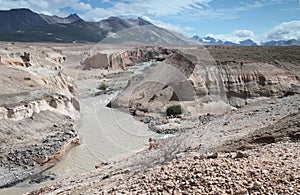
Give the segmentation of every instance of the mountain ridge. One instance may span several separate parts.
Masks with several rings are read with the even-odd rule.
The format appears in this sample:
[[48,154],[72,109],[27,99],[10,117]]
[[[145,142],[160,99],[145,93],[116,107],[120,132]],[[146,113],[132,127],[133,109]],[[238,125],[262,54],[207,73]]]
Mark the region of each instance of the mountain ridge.
[[300,40],[293,39],[287,40],[273,40],[260,42],[256,42],[250,39],[245,39],[238,42],[240,43],[236,43],[228,41],[217,39],[214,38],[210,36],[202,37],[198,36],[197,34],[190,38],[192,39],[199,42],[200,44],[207,45],[216,45],[235,46],[299,46],[300,44]]
[[[28,9],[22,8],[3,11],[0,11],[0,24],[2,27],[0,31],[0,41],[40,42],[51,42],[74,43],[99,42],[105,40],[105,43],[127,43],[150,44],[184,45],[196,45],[199,44],[184,36],[156,26],[140,17],[136,19],[124,19],[117,17],[110,17],[97,22],[93,22],[85,21],[76,14],[72,14],[66,17],[52,16],[42,14],[38,14]],[[4,19],[9,17],[10,20]],[[126,36],[122,35],[124,32]]]
[[78,21],[85,21],[79,17],[76,13],[73,14],[68,15],[70,16],[65,17],[61,17],[54,15],[55,16],[50,16],[43,14],[39,14],[42,18],[50,24],[62,23],[66,24],[68,23],[72,23]]

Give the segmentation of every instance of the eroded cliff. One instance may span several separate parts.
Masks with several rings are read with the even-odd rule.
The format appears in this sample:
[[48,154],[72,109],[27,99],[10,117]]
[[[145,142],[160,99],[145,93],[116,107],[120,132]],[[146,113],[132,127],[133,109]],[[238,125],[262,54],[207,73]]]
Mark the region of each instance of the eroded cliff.
[[0,49],[1,62],[0,69],[1,88],[0,105],[0,173],[0,187],[11,185],[28,177],[40,171],[46,163],[55,162],[60,158],[66,146],[77,139],[76,127],[76,123],[79,117],[80,106],[76,96],[76,89],[73,79],[65,74],[61,67],[61,63],[67,59],[60,51],[50,47],[44,47],[40,45],[32,46],[25,44],[18,45],[6,43],[2,45]]
[[124,49],[117,52],[115,50],[109,51],[99,51],[96,46],[89,51],[86,58],[81,61],[83,71],[84,70],[91,69],[126,69],[126,67],[131,66],[138,62],[144,62],[152,60],[157,60],[161,61],[172,54],[172,50],[165,48],[157,46],[152,46],[138,47],[131,49]]
[[[168,106],[175,104],[181,104],[184,109],[186,115],[223,114],[257,100],[257,99],[288,96],[299,92],[300,82],[297,74],[279,65],[278,61],[271,60],[267,61],[249,59],[239,60],[225,60],[215,59],[206,48],[177,48],[162,62],[155,62],[144,75],[139,75],[131,79],[124,91],[111,101],[110,106],[126,108],[139,115],[145,115],[142,113],[159,113],[163,114]],[[289,62],[281,61],[280,64],[287,64],[298,59],[290,59]]]

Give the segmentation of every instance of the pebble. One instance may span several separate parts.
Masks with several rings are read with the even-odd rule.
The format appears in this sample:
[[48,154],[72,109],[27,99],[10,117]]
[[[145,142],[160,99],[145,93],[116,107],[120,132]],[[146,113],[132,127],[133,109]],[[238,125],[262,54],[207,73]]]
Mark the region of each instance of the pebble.
[[[124,181],[124,185],[120,186],[116,186],[107,193],[127,193],[131,194],[132,190],[146,192],[151,192],[161,194],[250,194],[295,194],[295,190],[300,188],[300,184],[294,181],[295,179],[290,180],[290,178],[297,178],[300,173],[300,150],[299,152],[300,143],[278,143],[264,146],[258,150],[236,151],[236,158],[232,158],[231,154],[213,153],[206,155],[206,158],[199,158],[192,152],[189,157],[186,155],[181,158],[172,161],[166,166],[158,166],[150,169],[145,172],[134,175],[126,181]],[[282,151],[286,149],[284,156],[293,156],[293,158],[285,159],[286,163],[282,166],[281,162],[283,159],[278,151]]]

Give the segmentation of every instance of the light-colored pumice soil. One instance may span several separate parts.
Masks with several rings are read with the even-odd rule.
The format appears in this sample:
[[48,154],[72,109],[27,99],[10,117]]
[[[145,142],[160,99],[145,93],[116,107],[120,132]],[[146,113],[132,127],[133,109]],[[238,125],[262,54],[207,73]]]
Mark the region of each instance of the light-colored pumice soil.
[[0,113],[0,125],[1,129],[0,134],[1,153],[0,160],[0,187],[12,185],[29,177],[41,171],[59,160],[67,150],[79,141],[76,130],[76,124],[78,120],[80,107],[76,93],[76,88],[74,84],[74,79],[65,74],[60,65],[67,59],[60,50],[40,44],[1,43],[0,52],[1,60],[0,67],[1,71],[0,75],[1,79]]
[[[283,47],[279,48],[265,47],[168,47],[164,48],[156,47],[141,47],[130,49],[120,54],[115,54],[93,51],[80,63],[88,71],[102,71],[103,77],[94,79],[110,84],[106,92],[88,90],[83,94],[98,95],[116,90],[122,90],[117,96],[113,98],[108,106],[119,109],[137,116],[142,121],[147,124],[151,130],[161,133],[174,133],[173,137],[151,143],[148,149],[126,158],[99,164],[95,170],[59,182],[32,192],[30,194],[156,194],[263,194],[267,193],[276,194],[299,194],[300,179],[299,154],[298,150],[300,123],[299,119],[300,101],[299,89],[300,83],[298,75],[300,62],[298,57],[299,47]],[[144,62],[150,59],[154,61],[143,73],[135,76],[124,72],[129,66],[137,62]],[[180,104],[183,108],[183,114],[176,117],[166,117],[165,111],[168,106]],[[129,79],[127,86],[118,84],[118,79],[125,81],[124,75]],[[91,82],[83,74],[77,78],[83,81]],[[104,64],[96,61],[104,59],[106,60]]]

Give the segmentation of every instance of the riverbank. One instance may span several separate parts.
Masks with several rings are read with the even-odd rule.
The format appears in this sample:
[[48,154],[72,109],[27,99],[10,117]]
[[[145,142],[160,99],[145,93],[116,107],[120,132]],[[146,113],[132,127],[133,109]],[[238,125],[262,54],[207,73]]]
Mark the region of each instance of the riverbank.
[[[70,151],[66,156],[64,152],[58,153],[62,156],[53,156],[57,159],[61,159],[55,165],[48,169],[44,173],[31,177],[34,182],[27,180],[14,188],[3,192],[13,194],[22,192],[24,193],[47,184],[52,183],[56,180],[62,180],[62,179],[93,170],[100,162],[107,162],[125,158],[134,154],[142,149],[148,148],[148,140],[150,137],[154,138],[158,135],[148,130],[147,124],[142,123],[128,113],[106,107],[110,100],[126,85],[128,81],[134,74],[130,72],[126,72],[118,70],[114,71],[91,71],[87,70],[83,71],[70,64],[71,67],[65,67],[67,72],[73,75],[76,80],[76,85],[78,88],[78,97],[80,97],[81,115],[80,123],[76,129],[76,135],[80,137],[80,145]],[[103,82],[109,87],[105,90],[99,89],[99,87]],[[48,156],[46,160],[51,160]],[[137,67],[137,70],[142,69]]]
[[[300,106],[299,85],[299,79],[290,71],[293,67],[298,71],[298,60],[287,69],[272,61],[255,62],[245,59],[241,62],[234,60],[235,54],[227,61],[210,61],[202,52],[204,48],[182,48],[173,56],[161,63],[156,64],[155,69],[157,74],[147,74],[133,78],[112,104],[129,112],[134,109],[133,114],[137,114],[143,122],[148,124],[151,129],[161,133],[174,133],[174,136],[156,142],[151,140],[152,146],[127,158],[98,164],[95,170],[67,179],[53,185],[46,186],[28,194],[41,194],[66,193],[85,194],[130,193],[134,194],[147,193],[212,193],[245,194],[250,193],[259,194],[267,192],[293,194],[299,190],[299,153],[295,151],[299,144],[299,110]],[[177,117],[168,117],[164,116],[165,106],[176,103],[182,105],[185,113]],[[170,86],[185,90],[185,86],[196,87],[196,92],[186,94],[179,90],[174,92]],[[182,76],[180,81],[171,78],[168,67],[177,68],[175,72]],[[184,99],[180,102],[174,94],[179,91]],[[199,101],[192,102],[193,94],[198,94]],[[234,48],[237,53],[242,56],[243,48]],[[182,69],[185,73],[183,77],[178,70]],[[287,174],[285,178],[281,169],[286,170]],[[280,181],[275,177],[282,177],[284,181]],[[260,165],[266,162],[269,166]],[[263,48],[266,52],[270,48]],[[286,150],[287,155],[281,151]],[[162,77],[164,82],[159,82]],[[109,84],[110,80],[104,80]]]
[[[299,153],[295,152],[299,146],[299,102],[299,94],[289,97],[269,102],[263,101],[258,102],[254,105],[250,105],[228,116],[221,117],[203,124],[199,122],[197,128],[179,132],[174,137],[159,141],[157,147],[150,150],[145,150],[124,159],[107,163],[100,163],[95,170],[63,181],[57,184],[42,188],[29,194],[40,194],[63,193],[67,191],[73,193],[93,193],[102,194],[111,193],[115,194],[122,193],[130,193],[137,194],[151,191],[159,193],[166,193],[174,191],[182,192],[190,190],[188,182],[194,182],[194,192],[204,193],[210,190],[221,193],[229,193],[228,189],[234,192],[240,189],[241,193],[261,193],[273,189],[269,192],[281,192],[286,193],[286,188],[294,189],[287,194],[293,194],[300,186],[296,179],[279,185],[280,181],[274,178],[282,173],[282,169],[288,170],[292,167],[294,171],[285,176],[295,178],[299,178]],[[211,132],[225,125],[232,131],[216,132],[208,135],[204,132]],[[271,184],[266,180],[266,170],[271,172],[272,180]],[[269,162],[271,167],[264,167],[261,162]],[[240,119],[243,115],[248,116],[244,119],[250,122],[245,123]],[[232,181],[228,181],[221,185],[224,178],[231,178]],[[281,108],[287,104],[291,106],[285,111]],[[186,171],[190,172],[190,177],[185,180]],[[161,189],[156,187],[159,178]],[[257,171],[252,175],[248,175],[252,170]],[[261,188],[252,188],[259,183]],[[249,126],[251,121],[255,121],[255,125]],[[234,172],[224,172],[225,168]],[[243,168],[250,171],[244,174]],[[195,176],[200,173],[201,177]],[[271,114],[268,110],[273,110]],[[178,177],[178,181],[173,179]],[[200,178],[208,177],[204,180]],[[239,183],[245,181],[249,183]],[[202,129],[207,131],[199,131]]]

